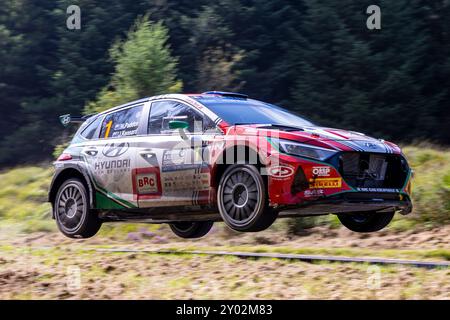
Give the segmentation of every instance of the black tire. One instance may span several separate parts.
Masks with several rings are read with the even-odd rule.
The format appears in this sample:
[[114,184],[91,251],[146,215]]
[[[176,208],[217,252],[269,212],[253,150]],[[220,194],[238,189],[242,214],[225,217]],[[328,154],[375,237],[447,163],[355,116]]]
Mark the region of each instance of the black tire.
[[220,214],[227,226],[234,230],[244,232],[255,232],[264,230],[271,226],[279,214],[268,206],[268,198],[265,183],[257,168],[251,165],[232,165],[226,169],[220,180],[217,193],[217,201]]
[[211,229],[213,225],[213,221],[201,221],[199,222],[178,222],[169,224],[172,231],[179,237],[188,239],[199,238],[205,236]]
[[53,204],[54,215],[59,229],[65,236],[72,238],[88,238],[93,236],[97,233],[101,226],[102,222],[97,215],[92,212],[89,207],[89,195],[83,182],[75,178],[71,178],[64,182],[59,188]]
[[337,215],[342,224],[350,230],[355,232],[366,233],[378,231],[382,229],[388,225],[391,221],[395,213],[396,212],[388,212],[384,213],[378,212],[364,212],[360,213],[355,213],[343,214]]

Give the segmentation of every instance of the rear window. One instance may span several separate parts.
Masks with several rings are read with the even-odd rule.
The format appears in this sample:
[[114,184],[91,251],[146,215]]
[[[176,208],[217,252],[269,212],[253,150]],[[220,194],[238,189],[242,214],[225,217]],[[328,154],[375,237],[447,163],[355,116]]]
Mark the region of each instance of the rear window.
[[102,117],[97,117],[95,120],[91,121],[91,123],[87,125],[87,127],[82,131],[80,135],[86,139],[90,140],[91,139],[98,138],[98,133],[97,136],[94,136],[97,131],[98,127],[100,126],[101,120]]
[[143,105],[137,106],[122,110],[106,115],[103,121],[100,136],[102,138],[118,138],[128,136],[133,136],[137,135],[143,108]]

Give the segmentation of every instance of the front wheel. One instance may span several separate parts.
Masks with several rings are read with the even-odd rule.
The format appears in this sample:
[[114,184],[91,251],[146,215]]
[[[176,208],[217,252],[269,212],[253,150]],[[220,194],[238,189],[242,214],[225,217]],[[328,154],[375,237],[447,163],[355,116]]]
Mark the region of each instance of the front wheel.
[[202,221],[198,222],[179,222],[171,223],[170,226],[171,230],[178,236],[182,238],[192,239],[195,238],[199,238],[205,236],[211,229],[213,225],[213,221]]
[[268,204],[268,198],[264,181],[257,168],[251,165],[232,165],[226,170],[221,178],[218,188],[217,197],[218,208],[222,218],[227,225],[232,229],[237,231],[250,232],[262,231],[270,226],[274,222],[278,215]]
[[384,213],[378,212],[365,212],[361,213],[356,213],[342,214],[338,215],[340,222],[346,227],[352,231],[356,232],[365,233],[378,231],[382,229],[388,225],[391,221],[395,213],[396,212],[388,212]]
[[92,213],[89,207],[89,196],[85,186],[79,179],[72,178],[67,180],[60,186],[53,205],[54,214],[59,230],[66,236],[72,238],[88,238],[94,236],[101,227],[102,223],[98,216]]

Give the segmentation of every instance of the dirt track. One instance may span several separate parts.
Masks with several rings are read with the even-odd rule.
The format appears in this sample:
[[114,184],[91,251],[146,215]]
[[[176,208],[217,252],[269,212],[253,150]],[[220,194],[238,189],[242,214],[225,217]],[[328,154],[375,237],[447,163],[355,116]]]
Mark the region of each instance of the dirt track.
[[332,229],[328,227],[318,227],[306,230],[304,234],[297,236],[287,235],[285,229],[281,226],[257,233],[239,233],[230,231],[221,224],[215,225],[208,235],[201,239],[189,240],[184,240],[173,235],[168,227],[164,225],[157,231],[149,231],[147,225],[142,224],[138,231],[116,235],[106,238],[98,236],[85,240],[74,240],[66,238],[59,233],[36,233],[25,235],[17,235],[13,237],[9,234],[0,235],[0,243],[19,246],[28,245],[39,246],[68,245],[80,244],[89,245],[118,245],[146,247],[156,245],[161,246],[182,247],[194,245],[215,247],[220,246],[249,246],[262,245],[279,246],[295,248],[349,248],[392,249],[402,250],[409,249],[450,249],[450,225],[429,230],[397,232],[385,231],[369,234],[360,234],[352,232],[344,228]]
[[366,265],[340,264],[313,264],[264,259],[255,261],[232,258],[193,256],[161,256],[140,254],[98,253],[82,249],[105,246],[141,248],[158,248],[215,247],[220,249],[229,246],[251,249],[258,248],[282,248],[320,250],[326,249],[343,250],[361,250],[366,256],[368,251],[381,256],[386,248],[400,254],[405,250],[413,254],[422,250],[447,250],[450,239],[449,227],[417,233],[410,232],[397,234],[390,232],[367,236],[355,234],[342,229],[316,228],[304,236],[292,238],[287,237],[284,231],[270,230],[257,234],[233,234],[217,226],[205,239],[190,241],[177,239],[165,228],[151,232],[145,226],[139,232],[117,235],[111,238],[98,237],[88,240],[73,241],[55,233],[38,233],[11,238],[1,237],[2,255],[0,259],[0,298],[36,298],[65,299],[69,298],[130,299],[201,299],[256,299],[273,298],[277,299],[350,298],[425,299],[429,298],[450,299],[450,270],[425,270],[416,268],[394,267],[370,268]]

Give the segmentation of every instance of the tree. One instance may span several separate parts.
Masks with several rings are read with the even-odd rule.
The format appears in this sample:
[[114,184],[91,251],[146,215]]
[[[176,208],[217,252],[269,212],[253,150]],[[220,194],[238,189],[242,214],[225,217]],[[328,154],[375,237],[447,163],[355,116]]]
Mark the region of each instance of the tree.
[[179,92],[182,88],[182,83],[176,77],[176,73],[177,59],[171,56],[170,46],[167,44],[168,38],[168,30],[160,23],[151,23],[146,15],[138,19],[132,29],[128,32],[126,40],[119,40],[112,47],[110,51],[111,58],[115,65],[115,71],[109,85],[101,91],[96,101],[87,105],[86,112],[98,112],[116,105],[130,101],[138,98],[171,92]]
[[0,107],[2,111],[0,126],[2,137],[0,141],[0,165],[28,161],[34,157],[35,153],[41,154],[51,150],[46,137],[47,132],[41,130],[46,126],[38,127],[46,116],[46,106],[38,101],[52,97],[51,86],[51,76],[55,63],[57,37],[54,31],[56,22],[52,12],[55,1],[43,0],[38,3],[31,0],[9,0],[2,4],[0,14],[0,58],[2,62],[0,69]]
[[233,55],[219,47],[219,48],[206,49],[200,62],[198,68],[197,91],[201,92],[210,90],[239,91],[242,87],[244,83],[239,80],[240,74],[238,70],[236,70],[236,66],[242,59],[243,53],[239,52]]
[[428,95],[425,90],[427,83],[426,75],[429,62],[426,58],[430,35],[425,32],[425,24],[420,18],[423,14],[423,10],[416,1],[399,0],[394,2],[390,1],[381,1],[379,5],[382,9],[382,29],[378,31],[365,29],[366,6],[349,0],[343,0],[338,4],[316,0],[305,0],[307,7],[306,15],[303,21],[302,31],[293,45],[292,55],[297,57],[296,84],[292,91],[294,96],[294,108],[298,111],[309,115],[322,125],[347,128],[398,141],[410,141],[416,137],[426,138],[432,130],[429,124],[438,122],[433,115],[438,100],[436,95]]

